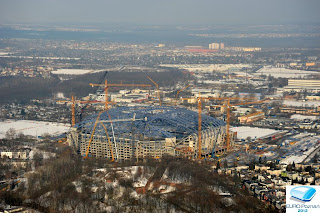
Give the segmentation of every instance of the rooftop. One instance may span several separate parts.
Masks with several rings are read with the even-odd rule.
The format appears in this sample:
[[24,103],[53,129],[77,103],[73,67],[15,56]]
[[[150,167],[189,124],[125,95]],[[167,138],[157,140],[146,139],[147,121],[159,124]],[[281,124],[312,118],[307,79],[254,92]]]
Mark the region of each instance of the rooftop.
[[[180,139],[190,135],[198,133],[198,113],[184,108],[172,107],[149,107],[119,107],[110,109],[101,113],[99,120],[106,126],[109,135],[111,135],[113,130],[115,135],[123,135],[127,134],[131,138],[133,134],[138,137],[146,137],[155,139],[168,138],[175,138]],[[98,115],[97,113],[88,117],[82,122],[77,124],[76,127],[82,129],[82,132],[87,133],[91,133]],[[213,128],[227,125],[222,121],[206,115],[202,115],[202,129],[204,130],[213,127]],[[105,135],[105,131],[101,122],[98,122],[95,131]]]

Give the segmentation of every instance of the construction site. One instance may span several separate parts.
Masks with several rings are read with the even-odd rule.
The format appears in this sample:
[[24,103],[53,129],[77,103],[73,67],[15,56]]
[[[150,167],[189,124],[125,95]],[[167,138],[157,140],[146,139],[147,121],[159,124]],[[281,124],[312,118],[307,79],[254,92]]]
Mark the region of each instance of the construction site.
[[222,121],[206,115],[202,115],[201,123],[199,121],[198,113],[184,108],[159,106],[155,107],[123,107],[113,108],[90,116],[73,127],[68,136],[68,143],[75,151],[85,157],[107,158],[113,161],[132,160],[137,160],[145,158],[160,158],[166,155],[175,156],[182,156],[190,158],[196,158],[211,157],[217,152],[221,152],[227,150],[226,135],[226,123]]
[[[106,79],[104,84],[89,84],[93,87],[98,87],[103,88],[104,96],[104,111],[89,116],[85,119],[76,124],[74,106],[77,103],[73,97],[71,102],[72,110],[72,127],[67,138],[67,143],[72,147],[75,152],[81,154],[84,158],[92,157],[109,159],[113,161],[132,160],[136,160],[148,158],[153,158],[157,159],[165,156],[186,157],[190,159],[195,159],[214,158],[230,150],[234,143],[235,134],[230,131],[230,122],[231,110],[232,106],[261,103],[264,101],[243,102],[253,98],[225,97],[201,97],[199,93],[198,97],[184,98],[179,100],[197,103],[198,111],[193,111],[186,108],[178,107],[177,102],[179,93],[189,87],[189,85],[179,90],[176,95],[174,101],[176,106],[162,106],[161,96],[158,84],[149,77],[147,78],[155,85],[156,89],[154,95],[159,101],[159,106],[149,105],[139,105],[122,107],[110,106],[108,95],[109,87],[151,87],[151,84],[109,84]],[[224,121],[215,118],[202,113],[202,102],[209,102],[207,101],[225,102],[220,105],[224,110],[226,115]],[[85,101],[85,103],[90,103],[93,101]]]

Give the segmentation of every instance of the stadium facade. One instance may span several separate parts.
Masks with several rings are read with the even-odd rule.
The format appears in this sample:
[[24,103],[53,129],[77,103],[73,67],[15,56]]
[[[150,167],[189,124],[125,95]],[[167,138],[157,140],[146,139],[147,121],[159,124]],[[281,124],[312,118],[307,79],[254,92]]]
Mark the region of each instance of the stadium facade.
[[[192,158],[198,158],[198,113],[184,108],[170,107],[119,107],[110,109],[101,113],[92,115],[76,125],[70,132],[68,136],[68,143],[77,152],[83,156],[109,158],[117,161],[147,158],[160,158],[165,155],[178,156],[184,156]],[[213,150],[223,149],[226,145],[225,142],[226,126],[225,122],[206,115],[202,115],[202,144],[201,153],[205,156],[211,155]]]

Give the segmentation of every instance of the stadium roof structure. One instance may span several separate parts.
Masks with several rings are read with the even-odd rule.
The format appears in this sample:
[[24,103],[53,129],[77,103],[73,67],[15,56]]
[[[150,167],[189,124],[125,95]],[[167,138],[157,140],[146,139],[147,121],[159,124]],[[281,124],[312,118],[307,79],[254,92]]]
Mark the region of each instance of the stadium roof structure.
[[[135,137],[140,137],[158,140],[156,139],[173,138],[181,139],[190,135],[198,133],[198,113],[184,108],[157,106],[150,106],[146,107],[123,107],[113,108],[106,111],[102,112],[97,123],[95,131],[95,135],[100,134],[106,135],[105,130],[101,123],[103,123],[107,129],[109,136],[114,133],[114,135],[126,137],[130,138]],[[98,114],[94,114],[89,116],[83,121],[74,126],[79,129],[84,133],[91,134],[98,116]],[[214,128],[227,125],[223,121],[206,115],[202,115],[202,131],[211,127]]]

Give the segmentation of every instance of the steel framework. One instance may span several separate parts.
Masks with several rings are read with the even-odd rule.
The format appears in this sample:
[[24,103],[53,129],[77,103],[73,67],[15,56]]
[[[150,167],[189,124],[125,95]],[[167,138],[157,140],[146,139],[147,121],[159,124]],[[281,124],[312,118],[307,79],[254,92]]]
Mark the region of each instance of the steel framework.
[[[175,154],[175,151],[178,146],[187,146],[194,151],[194,156],[197,156],[198,124],[198,113],[184,108],[157,106],[152,107],[123,107],[113,108],[103,112],[98,117],[98,114],[93,114],[80,123],[76,124],[74,130],[78,132],[78,141],[73,143],[77,143],[81,154],[87,153],[92,156],[97,156],[95,153],[99,152],[100,147],[105,154],[101,157],[113,157],[113,149],[116,153],[125,152],[124,157],[115,154],[114,159],[129,159],[133,157],[144,157],[148,155],[144,152],[150,152],[149,154],[154,157],[160,157],[164,154]],[[225,130],[221,131],[217,131],[220,127],[225,129],[226,123],[222,121],[206,115],[202,115],[201,121],[203,144],[203,152],[206,153],[206,149],[211,154],[212,149],[217,140],[217,132],[221,132],[225,135]],[[99,144],[87,148],[88,141]],[[106,132],[110,133],[110,139],[107,138]],[[109,143],[112,141],[112,149]],[[172,139],[172,143],[167,139]],[[169,149],[162,152],[161,150]]]

